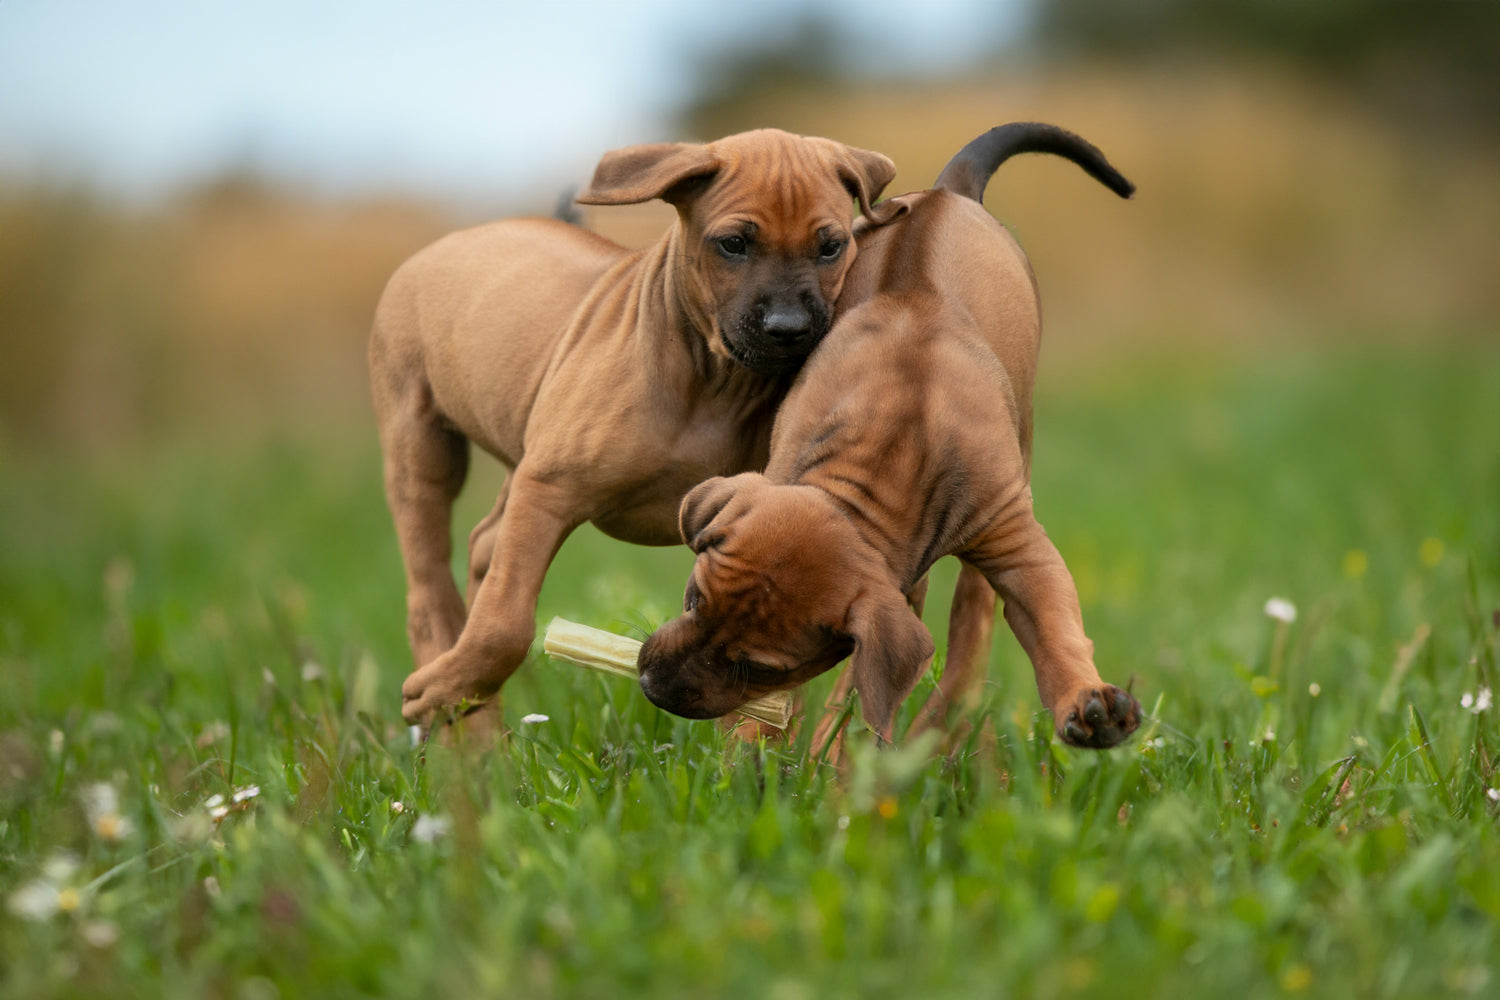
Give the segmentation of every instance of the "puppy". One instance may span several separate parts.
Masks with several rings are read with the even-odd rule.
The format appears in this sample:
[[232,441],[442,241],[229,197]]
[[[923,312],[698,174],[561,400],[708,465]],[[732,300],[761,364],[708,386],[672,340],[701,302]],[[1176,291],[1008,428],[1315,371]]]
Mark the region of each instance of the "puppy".
[[1089,143],[1059,128],[1029,123],[998,127],[965,147],[942,172],[934,189],[886,202],[900,221],[860,237],[863,251],[840,302],[840,319],[803,368],[776,419],[767,471],[709,480],[688,493],[680,510],[680,530],[697,556],[685,593],[684,613],[652,634],[640,654],[640,685],[649,699],[669,712],[693,718],[718,717],[756,696],[799,685],[852,654],[850,672],[866,721],[888,741],[897,707],[912,689],[933,653],[933,641],[908,602],[937,558],[955,554],[966,564],[955,605],[955,632],[984,635],[998,591],[1008,623],[1033,662],[1039,692],[1065,742],[1080,746],[1111,747],[1137,727],[1141,710],[1132,694],[1100,680],[1083,627],[1074,583],[1061,557],[1033,516],[1030,485],[1031,393],[1039,350],[1040,319],[1035,280],[1021,248],[980,204],[990,175],[1011,155],[1032,150],[1065,155],[1124,198],[1134,189]]
[[[403,715],[413,723],[428,723],[437,710],[493,695],[523,660],[533,639],[536,600],[547,568],[567,534],[588,520],[613,537],[644,544],[676,544],[678,504],[689,488],[707,478],[764,466],[773,416],[793,373],[826,332],[856,250],[851,238],[854,202],[866,211],[895,172],[887,157],[831,141],[762,129],[704,145],[676,143],[631,147],[605,155],[580,203],[614,206],[660,198],[677,207],[678,221],[653,247],[634,253],[563,221],[535,219],[500,222],[450,235],[410,258],[392,277],[378,305],[369,350],[372,395],[384,457],[385,488],[406,569],[408,636],[417,668],[403,684]],[[497,458],[511,471],[493,510],[471,534],[467,610],[450,571],[451,506],[466,476],[471,442]]]

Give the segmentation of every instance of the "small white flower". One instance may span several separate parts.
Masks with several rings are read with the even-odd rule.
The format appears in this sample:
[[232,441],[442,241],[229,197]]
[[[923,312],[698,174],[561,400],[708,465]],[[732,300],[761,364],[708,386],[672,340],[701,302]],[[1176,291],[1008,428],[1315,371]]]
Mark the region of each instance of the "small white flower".
[[851,821],[849,815],[842,815],[838,817],[836,825],[839,830],[848,830]]
[[301,677],[304,682],[310,683],[322,680],[324,676],[324,672],[321,666],[315,661],[310,660],[303,663],[301,669]]
[[86,812],[91,820],[99,815],[118,812],[118,796],[113,786],[107,783],[94,783],[84,787],[80,794]]
[[228,814],[229,809],[222,794],[216,794],[209,797],[204,804],[211,818],[217,822],[223,819]]
[[59,884],[70,880],[77,871],[80,864],[77,856],[65,851],[58,851],[49,856],[43,865],[42,874],[45,879],[54,883]]
[[1487,797],[1493,802],[1500,803],[1500,788],[1489,788],[1486,793]]
[[42,922],[49,919],[60,910],[60,888],[49,880],[42,878],[26,883],[14,891],[7,899],[7,906],[11,913],[23,919],[35,922]]
[[119,928],[113,923],[103,920],[88,920],[81,925],[80,931],[85,941],[95,948],[104,949],[112,946],[119,940]]
[[52,854],[43,863],[41,875],[12,892],[6,901],[7,908],[18,917],[37,922],[47,921],[58,912],[72,912],[82,904],[82,897],[78,891],[67,884],[80,867],[77,858],[70,853],[58,851]]
[[117,843],[131,833],[133,826],[131,820],[119,814],[118,796],[114,787],[107,783],[95,783],[84,787],[80,795],[89,824],[97,836],[108,843]]
[[222,891],[219,882],[215,876],[211,875],[204,878],[202,884],[205,893],[212,898],[218,898]]
[[1261,736],[1261,742],[1275,742],[1277,737],[1275,731],[1271,726],[1267,726]]
[[176,839],[185,843],[199,843],[207,840],[213,833],[216,818],[205,812],[194,810],[173,818],[169,823],[170,834]]
[[205,725],[201,730],[195,741],[195,746],[199,749],[204,749],[230,737],[231,731],[227,723],[221,720],[216,720]]
[[417,820],[412,829],[411,834],[413,838],[420,843],[431,843],[449,833],[452,826],[451,820],[447,817],[427,815],[421,815]]
[[393,813],[399,815],[405,812],[405,806],[401,801],[397,800],[391,802],[390,808]]
[[1292,624],[1296,620],[1297,609],[1291,602],[1283,598],[1273,597],[1267,601],[1264,607],[1264,613],[1271,618],[1287,624]]
[[1321,695],[1321,687],[1319,683],[1314,682],[1309,685],[1308,691],[1311,697],[1316,698]]
[[1491,688],[1484,687],[1479,689],[1473,703],[1472,712],[1477,715],[1486,711],[1492,707],[1493,702]]
[[550,721],[549,716],[538,713],[533,713],[525,716],[520,720],[522,724],[537,724]]
[[235,791],[232,797],[232,803],[237,804],[242,803],[253,799],[259,796],[260,792],[259,786],[253,785],[249,785],[241,788]]

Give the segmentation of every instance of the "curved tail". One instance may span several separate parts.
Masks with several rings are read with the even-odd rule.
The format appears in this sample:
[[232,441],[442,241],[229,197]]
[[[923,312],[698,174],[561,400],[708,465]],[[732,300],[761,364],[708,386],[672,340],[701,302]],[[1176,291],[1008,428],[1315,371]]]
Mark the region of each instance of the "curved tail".
[[1055,154],[1069,159],[1122,198],[1130,198],[1136,187],[1114,168],[1097,148],[1076,134],[1056,126],[1032,122],[1018,122],[996,127],[970,142],[954,156],[940,174],[934,186],[982,202],[987,183],[1000,165],[1014,155],[1033,152]]

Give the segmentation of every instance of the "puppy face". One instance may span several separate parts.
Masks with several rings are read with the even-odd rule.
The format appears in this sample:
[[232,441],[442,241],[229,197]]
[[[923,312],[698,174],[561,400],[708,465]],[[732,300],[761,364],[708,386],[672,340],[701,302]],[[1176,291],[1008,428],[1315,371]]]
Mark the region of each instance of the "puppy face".
[[641,690],[660,708],[690,718],[715,718],[769,692],[793,688],[829,669],[850,654],[867,720],[887,737],[897,705],[915,683],[932,652],[931,638],[889,578],[881,560],[860,541],[851,524],[825,494],[809,486],[773,486],[756,473],[705,482],[685,498],[680,521],[685,537],[698,555],[684,596],[684,614],[658,629],[642,647],[639,660]]
[[829,140],[796,136],[775,129],[735,135],[708,145],[665,144],[615,151],[602,160],[590,189],[578,198],[587,204],[617,204],[660,197],[678,207],[680,224],[678,249],[684,267],[672,276],[685,285],[681,298],[714,351],[757,373],[773,375],[795,370],[828,331],[834,304],[854,257],[852,203],[857,200],[865,210],[895,173],[892,163],[883,156]]

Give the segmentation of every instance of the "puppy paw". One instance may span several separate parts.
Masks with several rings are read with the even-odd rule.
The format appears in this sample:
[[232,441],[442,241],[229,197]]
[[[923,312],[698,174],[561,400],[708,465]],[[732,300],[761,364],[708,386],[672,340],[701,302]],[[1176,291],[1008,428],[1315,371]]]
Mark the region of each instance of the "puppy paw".
[[425,727],[466,714],[494,694],[499,687],[483,672],[467,668],[462,660],[450,653],[439,657],[412,672],[402,685],[402,714],[406,723]]
[[1117,745],[1139,726],[1142,712],[1138,700],[1130,693],[1113,685],[1080,689],[1054,710],[1058,734],[1067,743],[1074,746],[1101,749]]

